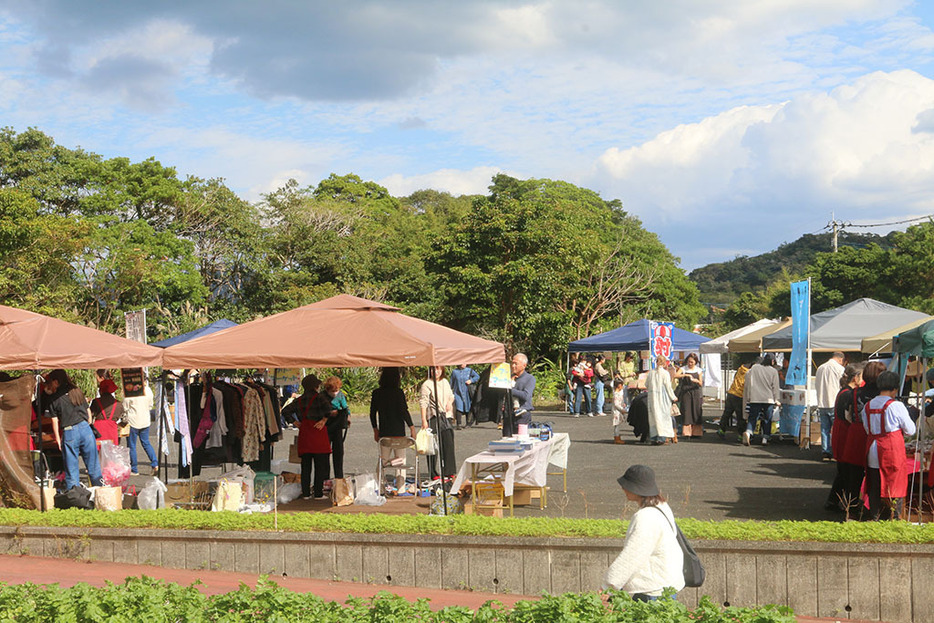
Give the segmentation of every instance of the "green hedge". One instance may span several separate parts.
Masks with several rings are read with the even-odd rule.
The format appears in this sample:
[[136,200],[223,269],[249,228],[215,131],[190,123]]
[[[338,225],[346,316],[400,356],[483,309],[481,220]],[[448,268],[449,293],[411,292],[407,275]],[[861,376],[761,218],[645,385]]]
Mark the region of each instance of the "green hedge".
[[[278,515],[278,530],[288,532],[341,532],[379,534],[425,534],[524,537],[573,537],[620,538],[625,536],[628,522],[616,520],[551,518],[497,518],[469,515],[440,517],[410,515],[305,513],[292,513]],[[934,543],[934,526],[927,524],[919,526],[903,522],[846,523],[787,521],[703,521],[685,518],[678,521],[687,538],[724,540],[895,543],[905,544]],[[241,531],[271,531],[275,529],[273,514],[242,515],[235,513],[167,509],[155,511],[98,512],[73,509],[45,512],[20,509],[0,509],[0,526],[68,526],[92,528],[140,528]]]
[[433,612],[427,599],[413,603],[384,591],[370,599],[351,598],[344,604],[326,601],[312,594],[291,592],[264,578],[255,589],[242,585],[238,591],[205,597],[195,585],[186,587],[144,577],[126,579],[123,584],[97,588],[82,584],[69,588],[28,584],[12,586],[0,584],[0,621],[32,622],[65,621],[78,623],[112,621],[259,622],[314,621],[320,623],[354,623],[358,622],[407,623],[411,621],[496,623],[624,622],[651,621],[670,623],[794,623],[795,617],[788,607],[765,606],[753,609],[731,607],[722,609],[705,597],[693,612],[675,600],[664,599],[654,603],[633,602],[626,593],[611,593],[606,606],[598,593],[569,594],[558,596],[546,596],[534,601],[521,601],[508,609],[498,602],[488,602],[475,611],[463,606],[449,606]]

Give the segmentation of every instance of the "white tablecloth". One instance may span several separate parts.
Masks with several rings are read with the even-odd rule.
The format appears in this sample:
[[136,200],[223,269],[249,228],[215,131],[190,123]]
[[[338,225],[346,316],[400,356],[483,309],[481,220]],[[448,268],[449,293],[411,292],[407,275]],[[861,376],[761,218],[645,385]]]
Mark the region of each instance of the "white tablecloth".
[[547,470],[549,463],[566,470],[570,441],[568,433],[557,433],[547,441],[534,443],[533,447],[522,454],[494,453],[484,451],[467,458],[462,465],[452,486],[452,491],[458,491],[465,481],[470,479],[473,465],[494,466],[503,465],[503,477],[504,495],[508,497],[513,495],[515,483],[538,487],[545,487],[547,478]]

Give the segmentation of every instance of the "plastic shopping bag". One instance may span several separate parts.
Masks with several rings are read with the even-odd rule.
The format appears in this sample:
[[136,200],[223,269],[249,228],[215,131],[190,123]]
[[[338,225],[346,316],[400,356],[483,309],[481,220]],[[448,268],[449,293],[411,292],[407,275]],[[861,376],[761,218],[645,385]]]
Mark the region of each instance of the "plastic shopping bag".
[[220,480],[212,505],[211,511],[222,511],[226,510],[233,511],[238,511],[241,505],[242,499],[242,481],[238,480],[231,481],[227,480]]
[[101,466],[103,481],[107,486],[122,487],[127,484],[131,474],[131,468],[129,452],[129,448],[124,446],[118,446],[109,441],[101,441]]
[[122,501],[123,495],[122,488],[115,486],[103,486],[94,488],[94,496],[95,506],[96,510],[115,511],[122,510]]
[[152,478],[139,493],[137,497],[137,505],[140,510],[154,510],[165,507],[164,494],[167,490],[167,486],[157,478]]
[[416,436],[416,450],[419,455],[435,455],[437,451],[436,439],[434,434],[430,428],[421,428]]

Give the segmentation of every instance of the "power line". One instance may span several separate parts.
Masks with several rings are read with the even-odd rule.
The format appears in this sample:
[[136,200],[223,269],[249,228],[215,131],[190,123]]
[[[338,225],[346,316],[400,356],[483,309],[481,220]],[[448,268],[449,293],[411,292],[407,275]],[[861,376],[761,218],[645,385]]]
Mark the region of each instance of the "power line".
[[868,228],[888,226],[911,223],[934,218],[934,214],[898,221],[885,223],[869,224],[859,224],[847,223],[846,225],[850,227],[857,227]]

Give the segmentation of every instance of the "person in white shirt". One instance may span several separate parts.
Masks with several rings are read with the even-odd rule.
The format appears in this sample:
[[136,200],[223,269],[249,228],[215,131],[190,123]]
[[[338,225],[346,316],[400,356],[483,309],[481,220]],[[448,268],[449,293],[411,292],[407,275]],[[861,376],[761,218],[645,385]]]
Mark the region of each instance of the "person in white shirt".
[[658,488],[652,468],[645,465],[632,465],[618,481],[628,500],[638,503],[639,508],[633,516],[628,529],[623,549],[607,570],[604,581],[604,588],[612,588],[629,592],[635,601],[656,601],[665,588],[672,588],[677,592],[685,587],[683,571],[684,557],[676,536],[675,523],[672,511]]
[[863,408],[862,423],[868,436],[869,446],[867,454],[866,488],[869,501],[870,519],[899,519],[903,508],[904,498],[907,493],[908,479],[904,434],[913,435],[916,429],[904,404],[896,400],[899,384],[898,374],[886,370],[877,377],[876,383],[879,393]]
[[831,447],[831,430],[833,426],[835,401],[840,389],[840,380],[844,372],[844,354],[840,352],[834,352],[829,360],[818,367],[816,371],[815,379],[817,395],[817,404],[820,420],[822,457],[822,461],[830,461],[833,457]]
[[148,379],[144,379],[144,395],[137,397],[125,397],[123,401],[123,407],[127,417],[130,430],[128,441],[131,463],[131,471],[133,475],[138,475],[137,449],[137,438],[150,460],[151,473],[156,474],[159,465],[157,456],[149,440],[151,417],[151,411],[154,407],[154,395],[148,384]]
[[744,389],[744,401],[748,406],[749,414],[746,431],[743,436],[743,443],[748,446],[757,422],[761,420],[762,445],[767,445],[771,432],[771,410],[773,406],[780,404],[780,398],[779,375],[773,364],[773,359],[771,355],[765,355],[761,361],[752,366],[745,378]]
[[671,375],[667,372],[668,359],[661,355],[656,358],[656,367],[646,375],[645,384],[648,391],[649,433],[651,441],[656,445],[665,445],[677,440],[672,423],[671,406],[677,399],[671,384]]

